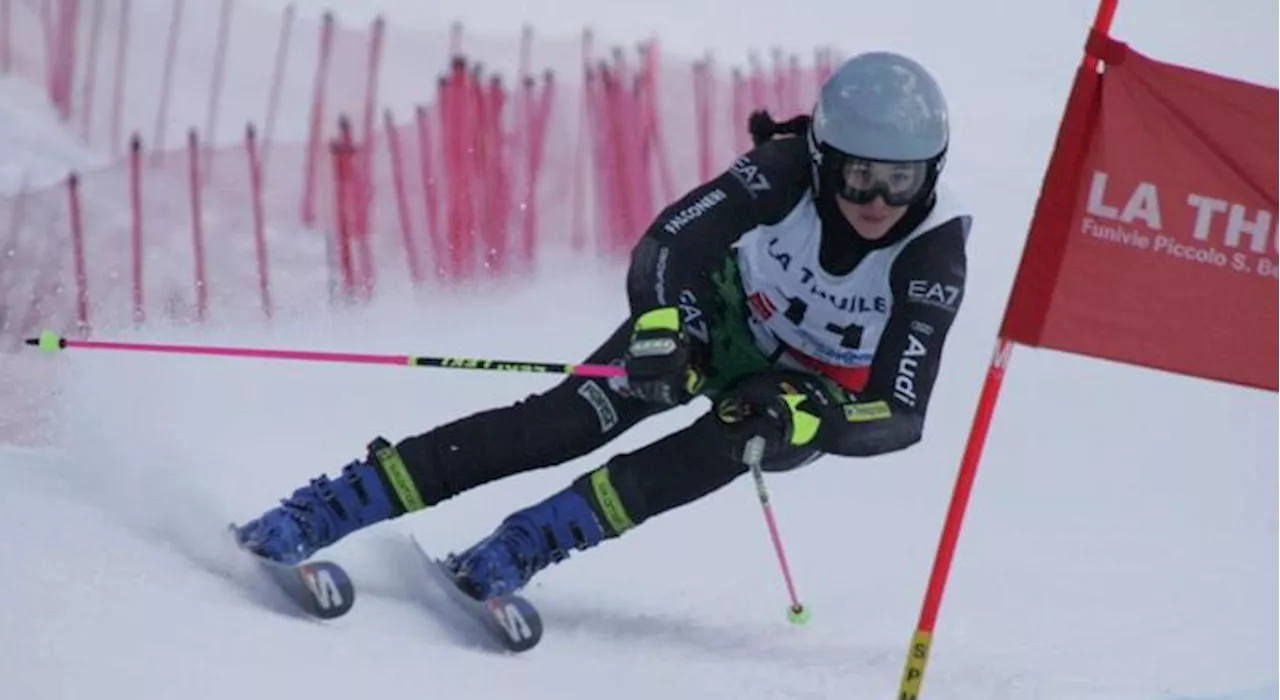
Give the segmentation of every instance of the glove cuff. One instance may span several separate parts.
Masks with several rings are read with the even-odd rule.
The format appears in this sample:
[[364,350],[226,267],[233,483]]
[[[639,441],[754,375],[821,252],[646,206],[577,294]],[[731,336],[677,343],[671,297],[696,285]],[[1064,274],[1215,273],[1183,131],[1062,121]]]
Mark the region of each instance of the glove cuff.
[[638,316],[634,324],[634,331],[646,331],[665,330],[679,333],[681,329],[681,321],[678,307],[660,307],[645,312]]

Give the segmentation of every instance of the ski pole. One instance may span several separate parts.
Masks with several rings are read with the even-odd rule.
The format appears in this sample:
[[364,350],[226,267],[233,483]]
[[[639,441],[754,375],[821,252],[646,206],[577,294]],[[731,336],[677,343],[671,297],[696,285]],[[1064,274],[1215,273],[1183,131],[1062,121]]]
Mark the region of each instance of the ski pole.
[[763,471],[761,466],[766,442],[764,437],[758,435],[747,440],[744,451],[744,460],[750,469],[753,477],[757,493],[789,596],[788,618],[791,623],[801,625],[810,621],[811,611],[799,600],[789,567],[764,480]]
[[67,349],[85,349],[270,359],[361,364],[374,364],[534,373],[562,374],[595,377],[620,377],[626,374],[621,366],[598,364],[549,363],[521,360],[457,357],[435,357],[408,355],[353,353],[229,347],[129,342],[75,340],[67,339],[52,331],[45,331],[39,337],[26,339],[25,343],[51,353]]

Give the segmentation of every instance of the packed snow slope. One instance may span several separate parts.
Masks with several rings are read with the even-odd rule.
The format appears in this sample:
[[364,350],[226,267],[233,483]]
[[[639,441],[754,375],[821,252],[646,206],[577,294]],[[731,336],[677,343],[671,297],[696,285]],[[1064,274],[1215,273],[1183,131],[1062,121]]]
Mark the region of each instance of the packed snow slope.
[[[604,450],[558,468],[522,475],[349,538],[326,553],[347,566],[361,590],[354,611],[323,625],[285,616],[222,537],[226,523],[251,518],[315,474],[336,471],[378,433],[395,440],[469,412],[513,401],[552,382],[537,376],[78,352],[55,357],[62,419],[57,449],[0,451],[0,599],[0,698],[130,697],[141,700],[300,697],[327,699],[406,697],[648,700],[652,698],[888,698],[894,696],[958,463],[1062,105],[1093,9],[1092,2],[1028,3],[808,3],[794,13],[733,3],[442,3],[368,0],[362,10],[432,27],[459,16],[474,30],[516,36],[519,21],[568,36],[590,22],[611,42],[660,35],[670,51],[700,52],[710,40],[726,60],[739,59],[747,47],[896,47],[933,66],[951,99],[955,128],[948,177],[975,209],[968,296],[950,341],[922,445],[870,461],[832,458],[768,481],[801,595],[814,611],[809,627],[787,625],[784,592],[752,488],[746,479],[541,574],[527,593],[543,609],[548,634],[536,651],[515,658],[469,646],[421,606],[422,583],[406,539],[410,531],[441,551],[469,545],[511,511],[557,490],[586,469],[691,421],[703,403],[649,420]],[[1277,404],[1275,395],[1050,352],[1019,350],[1013,358],[942,610],[924,697],[1088,699],[1276,698],[1277,694]],[[129,338],[357,351],[577,360],[626,315],[620,270],[565,259],[560,269],[531,282],[379,300],[370,307],[263,324],[225,319],[205,328],[147,328]],[[1156,57],[1276,85],[1276,4],[1261,1],[1220,4],[1123,0],[1115,33]],[[44,167],[59,156],[8,134]],[[6,83],[0,104],[18,103]],[[0,183],[19,180],[4,163]]]

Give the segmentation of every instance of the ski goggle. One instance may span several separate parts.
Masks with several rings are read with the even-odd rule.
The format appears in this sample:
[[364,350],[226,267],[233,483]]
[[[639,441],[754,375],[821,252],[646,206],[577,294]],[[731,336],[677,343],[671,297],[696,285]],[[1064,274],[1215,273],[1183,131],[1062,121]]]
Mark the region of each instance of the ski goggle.
[[836,192],[842,198],[859,205],[869,204],[881,196],[887,205],[896,207],[911,205],[925,189],[929,179],[930,162],[924,161],[897,162],[872,160],[828,152],[824,156],[823,163],[834,180]]

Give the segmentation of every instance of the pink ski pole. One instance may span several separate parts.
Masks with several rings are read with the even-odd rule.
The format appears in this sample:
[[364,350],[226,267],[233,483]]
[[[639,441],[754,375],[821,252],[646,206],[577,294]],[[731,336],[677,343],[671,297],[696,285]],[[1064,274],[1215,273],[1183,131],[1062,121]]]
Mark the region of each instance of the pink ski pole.
[[761,436],[755,436],[747,441],[744,451],[744,461],[751,470],[757,493],[789,596],[788,619],[793,624],[806,624],[810,619],[810,610],[799,600],[789,567],[764,480],[761,464],[766,443],[765,438]]
[[45,331],[39,337],[26,339],[25,343],[51,353],[67,349],[87,349],[266,359],[362,364],[375,364],[534,373],[563,374],[596,377],[621,377],[626,373],[621,366],[598,364],[551,363],[533,361],[459,357],[435,357],[387,354],[372,354],[210,346],[149,343],[76,340],[67,339],[52,331]]

